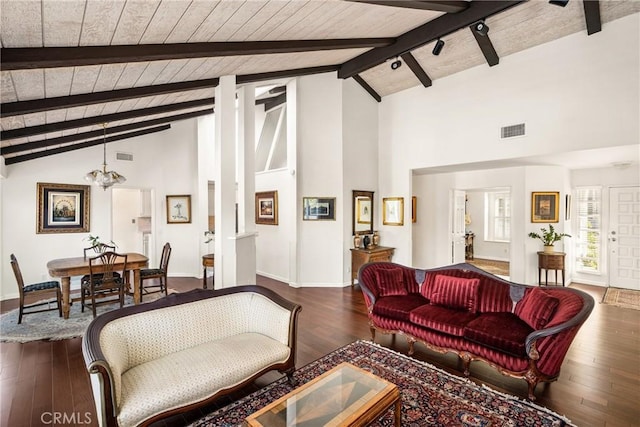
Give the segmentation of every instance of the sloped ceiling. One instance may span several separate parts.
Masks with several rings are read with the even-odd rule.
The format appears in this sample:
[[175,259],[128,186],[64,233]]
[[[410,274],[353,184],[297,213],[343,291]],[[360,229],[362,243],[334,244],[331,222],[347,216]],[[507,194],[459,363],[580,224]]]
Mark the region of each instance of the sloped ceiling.
[[[289,0],[213,1],[161,0],[2,0],[1,6],[1,149],[7,165],[102,143],[103,123],[107,122],[108,141],[165,129],[167,123],[210,113],[214,105],[214,89],[220,76],[234,74],[239,84],[252,82],[263,86],[301,75],[337,70],[337,78],[354,78],[375,98],[382,102],[386,96],[421,84],[427,89],[433,81],[478,65],[486,66],[504,56],[578,32],[598,32],[601,25],[618,18],[640,11],[640,1],[570,1],[562,8],[544,1],[399,1]],[[280,88],[262,95],[259,102],[274,106],[286,99]],[[476,37],[469,26],[482,18],[490,29],[487,37]],[[431,52],[438,37],[446,42],[441,54],[435,57]],[[399,57],[405,65],[392,71],[390,63]]]

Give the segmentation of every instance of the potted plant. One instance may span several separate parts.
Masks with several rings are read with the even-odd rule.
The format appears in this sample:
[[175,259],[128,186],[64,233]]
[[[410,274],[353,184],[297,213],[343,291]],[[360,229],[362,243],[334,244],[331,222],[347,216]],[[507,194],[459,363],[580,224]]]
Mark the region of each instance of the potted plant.
[[568,234],[564,233],[557,233],[554,228],[550,223],[548,231],[544,226],[540,229],[542,233],[531,232],[527,235],[531,238],[535,238],[539,239],[543,242],[544,248],[544,252],[553,252],[553,246],[555,242],[560,241],[564,237],[572,237]]
[[[103,252],[104,248],[102,247],[105,245],[116,247],[118,246],[112,241],[111,241],[107,244],[101,241],[99,236],[94,236],[90,235],[83,240],[85,240],[89,241],[91,246],[97,254],[98,253]],[[85,259],[87,255],[85,249]]]

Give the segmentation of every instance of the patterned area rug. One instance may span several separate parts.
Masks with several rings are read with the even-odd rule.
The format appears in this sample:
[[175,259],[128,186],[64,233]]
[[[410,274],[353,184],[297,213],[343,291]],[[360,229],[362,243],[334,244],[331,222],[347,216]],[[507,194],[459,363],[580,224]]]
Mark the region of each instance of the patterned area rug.
[[[356,341],[329,354],[295,372],[294,377],[298,384],[304,384],[342,362],[347,361],[397,385],[401,391],[402,409],[402,426],[573,426],[569,420],[547,409],[516,397],[496,392],[484,386],[480,386],[466,379],[449,374],[433,366],[367,341]],[[292,387],[285,377],[235,402],[228,405],[193,423],[192,427],[229,427],[242,426],[244,418],[291,391]],[[372,426],[394,426],[392,410],[388,410],[383,417],[374,422]]]
[[608,287],[603,298],[602,303],[619,307],[635,309],[640,311],[640,291],[634,290]]
[[[93,318],[91,308],[86,308],[84,313],[81,312],[81,302],[74,302],[70,309],[69,319],[60,318],[56,310],[52,311],[23,315],[22,323],[18,325],[18,309],[12,310],[0,316],[0,342],[15,342],[24,343],[39,340],[55,340],[68,339],[82,336]],[[96,308],[98,316],[99,314],[119,308],[119,303],[101,305]],[[149,302],[159,298],[161,293],[144,295],[144,302]],[[133,304],[133,296],[125,295],[125,306]],[[169,288],[169,293],[174,292]]]

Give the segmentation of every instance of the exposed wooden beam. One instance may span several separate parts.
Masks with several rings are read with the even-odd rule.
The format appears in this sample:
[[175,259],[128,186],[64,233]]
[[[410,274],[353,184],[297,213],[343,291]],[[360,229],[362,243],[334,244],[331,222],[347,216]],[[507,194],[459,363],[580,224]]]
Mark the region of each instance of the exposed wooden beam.
[[348,78],[380,64],[389,59],[403,54],[460,29],[469,26],[475,22],[501,12],[524,1],[471,1],[468,8],[456,14],[445,14],[410,31],[398,37],[395,43],[389,46],[372,49],[342,64],[338,73],[338,78]]
[[218,85],[219,78],[190,81],[124,89],[67,96],[6,103],[0,104],[0,114],[5,117],[53,110],[102,103],[125,100],[135,98],[159,95],[178,92],[201,89],[212,88]]
[[19,144],[7,146],[0,150],[3,155],[32,150],[78,141],[101,136],[105,133],[109,135],[163,124],[197,117],[213,113],[213,109],[207,109],[198,111],[155,119],[117,126],[107,128],[103,130],[102,129],[80,133]]
[[469,2],[465,1],[434,1],[412,0],[346,0],[348,1],[365,3],[377,5],[426,10],[437,11],[449,13],[456,13],[466,9],[469,5]]
[[599,2],[598,0],[584,0],[583,5],[585,14],[585,18],[587,30],[587,34],[590,35],[601,31],[601,20]]
[[316,74],[335,71],[339,70],[339,65],[329,65],[327,66],[322,66],[305,68],[293,69],[269,72],[243,75],[238,75],[236,78],[236,83],[239,84],[249,83],[272,79],[294,77]]
[[284,86],[278,86],[273,88],[268,91],[269,94],[278,94],[284,92],[286,92],[286,86],[282,85]]
[[432,85],[432,81],[417,61],[413,55],[409,51],[401,56],[402,60],[406,63],[423,85],[425,87],[429,87]]
[[[102,144],[104,142],[102,138],[68,146],[17,156],[5,158],[5,164],[9,165],[48,156],[76,150]],[[107,143],[131,138],[139,136],[145,135],[170,129],[171,125],[168,124],[160,126],[123,134],[111,136],[106,138]]]
[[0,132],[0,140],[6,140],[19,138],[60,131],[94,125],[102,123],[107,123],[134,118],[142,117],[188,109],[205,106],[213,106],[215,98],[207,98],[198,100],[184,102],[126,111],[98,116],[52,123],[9,130]]
[[0,66],[5,71],[10,70],[67,67],[136,62],[229,56],[272,54],[344,49],[367,48],[386,46],[394,42],[394,38],[363,38],[359,39],[289,40],[237,42],[210,42],[200,43],[154,44],[99,46],[14,48],[1,48],[0,53]]
[[470,30],[474,36],[489,66],[493,66],[499,64],[499,58],[496,52],[488,34],[482,35],[477,32],[474,28],[474,25],[470,25]]
[[286,93],[283,93],[273,98],[270,98],[265,104],[265,111],[268,111],[286,102]]
[[377,102],[381,102],[381,97],[364,79],[359,75],[354,75],[353,77],[355,81],[359,83]]

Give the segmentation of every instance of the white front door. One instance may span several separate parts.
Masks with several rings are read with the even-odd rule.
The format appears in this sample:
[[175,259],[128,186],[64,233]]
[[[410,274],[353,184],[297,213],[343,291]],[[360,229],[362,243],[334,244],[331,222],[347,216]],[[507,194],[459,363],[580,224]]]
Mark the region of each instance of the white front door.
[[454,190],[452,196],[452,264],[465,262],[465,201],[466,195],[465,191],[459,190]]
[[640,290],[640,187],[615,187],[610,189],[610,215],[608,240],[609,252],[609,286],[614,287]]

